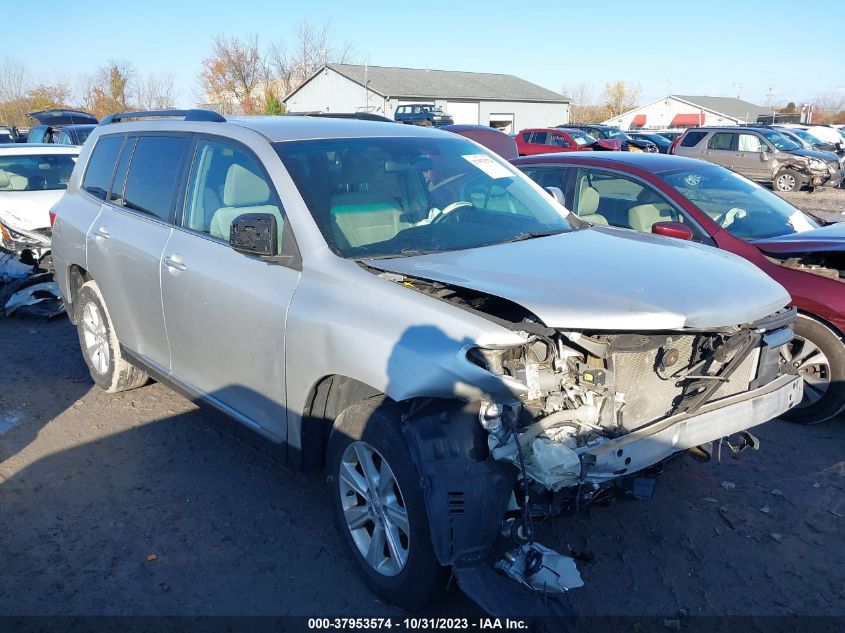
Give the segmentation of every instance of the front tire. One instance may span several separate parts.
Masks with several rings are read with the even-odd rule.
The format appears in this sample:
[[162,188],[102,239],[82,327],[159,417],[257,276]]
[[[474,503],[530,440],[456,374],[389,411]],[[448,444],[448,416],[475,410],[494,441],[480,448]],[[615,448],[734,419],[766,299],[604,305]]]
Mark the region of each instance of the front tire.
[[336,420],[329,442],[327,459],[328,483],[336,526],[358,573],[375,592],[387,601],[409,611],[418,611],[431,602],[444,584],[444,570],[439,564],[433,551],[423,491],[406,442],[399,428],[401,410],[392,400],[372,398],[349,406]]
[[800,190],[802,183],[802,179],[799,173],[791,169],[782,169],[776,176],[773,183],[776,190],[782,192],[790,192]]
[[144,371],[127,362],[121,352],[120,345],[100,291],[95,282],[89,281],[81,286],[74,300],[74,314],[83,356],[94,383],[109,394],[141,387],[148,382],[148,376]]
[[832,418],[845,408],[845,345],[839,335],[825,325],[805,315],[799,315],[794,325],[795,339],[782,350],[782,362],[792,366],[792,371],[797,372],[804,380],[804,397],[798,405],[782,415],[783,419],[800,424],[815,424]]

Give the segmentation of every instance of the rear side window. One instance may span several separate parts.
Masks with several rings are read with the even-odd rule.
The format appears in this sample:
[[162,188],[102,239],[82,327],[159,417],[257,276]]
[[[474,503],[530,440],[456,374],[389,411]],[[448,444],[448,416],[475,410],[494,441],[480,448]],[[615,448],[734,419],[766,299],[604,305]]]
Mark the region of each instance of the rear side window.
[[680,143],[681,147],[693,147],[697,145],[708,133],[701,131],[690,131],[683,137]]
[[732,145],[734,134],[730,133],[718,133],[713,135],[708,143],[708,148],[716,150],[730,150]]
[[544,132],[535,132],[532,139],[532,143],[539,144],[548,144],[548,133]]
[[167,222],[171,222],[171,211],[179,180],[179,168],[187,141],[184,137],[151,136],[139,138],[130,164],[123,195],[123,206],[132,210],[147,214]]
[[118,156],[124,139],[123,135],[101,137],[95,146],[89,159],[82,185],[83,190],[101,200],[105,200],[108,193]]
[[123,205],[123,190],[130,161],[137,141],[137,137],[129,137],[123,149],[116,171],[110,193],[107,199],[117,205]]

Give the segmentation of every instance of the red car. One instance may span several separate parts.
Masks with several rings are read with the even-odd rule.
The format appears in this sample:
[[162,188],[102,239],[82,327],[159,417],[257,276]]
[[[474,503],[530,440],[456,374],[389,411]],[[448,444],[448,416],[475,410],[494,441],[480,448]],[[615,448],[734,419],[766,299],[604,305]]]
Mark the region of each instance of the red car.
[[[804,378],[804,401],[782,417],[798,423],[815,423],[834,417],[845,408],[845,279],[845,223],[823,227],[770,191],[725,168],[699,160],[658,154],[613,152],[556,154],[514,159],[513,163],[557,196],[562,195],[564,205],[574,213],[602,230],[625,229],[690,240],[723,249],[751,261],[786,288],[799,312],[793,341],[785,350],[779,361]],[[701,271],[702,288],[706,287],[706,269]],[[672,266],[672,261],[655,262],[655,266]],[[720,301],[717,292],[712,301]]]
[[516,142],[518,150],[520,156],[527,156],[551,153],[591,150],[598,141],[587,133],[580,130],[575,130],[551,128],[532,128],[520,131],[516,136]]

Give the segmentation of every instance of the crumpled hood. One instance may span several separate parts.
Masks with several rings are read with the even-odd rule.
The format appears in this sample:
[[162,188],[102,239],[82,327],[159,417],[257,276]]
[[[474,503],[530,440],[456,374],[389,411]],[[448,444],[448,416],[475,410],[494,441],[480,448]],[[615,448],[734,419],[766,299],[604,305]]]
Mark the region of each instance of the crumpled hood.
[[49,212],[64,194],[64,189],[56,190],[22,191],[0,191],[0,219],[14,229],[32,230],[50,227]]
[[510,300],[533,312],[549,327],[595,330],[625,330],[630,331],[720,328],[750,322],[771,314],[789,303],[790,297],[781,286],[749,262],[727,252],[679,240],[606,227],[594,227],[548,237],[472,249],[404,258],[371,260],[365,263],[375,268],[468,288]]
[[839,223],[816,229],[754,241],[753,244],[765,252],[776,254],[794,254],[818,252],[838,252],[845,251],[845,223]]

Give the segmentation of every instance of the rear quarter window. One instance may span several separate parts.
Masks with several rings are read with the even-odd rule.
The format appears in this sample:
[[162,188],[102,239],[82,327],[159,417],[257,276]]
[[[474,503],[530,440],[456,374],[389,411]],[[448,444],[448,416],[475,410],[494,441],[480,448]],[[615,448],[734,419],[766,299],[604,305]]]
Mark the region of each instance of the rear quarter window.
[[689,131],[683,138],[680,143],[681,146],[686,147],[694,147],[708,134],[703,131]]
[[121,134],[120,136],[109,136],[101,137],[97,142],[88,161],[82,184],[83,190],[101,200],[105,200],[111,184],[112,177],[124,138]]

